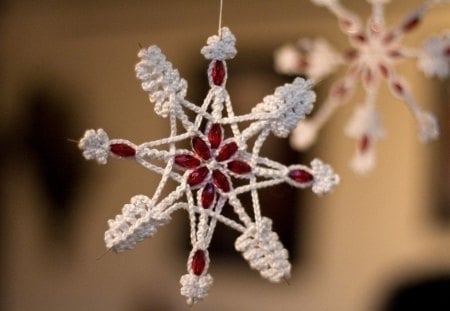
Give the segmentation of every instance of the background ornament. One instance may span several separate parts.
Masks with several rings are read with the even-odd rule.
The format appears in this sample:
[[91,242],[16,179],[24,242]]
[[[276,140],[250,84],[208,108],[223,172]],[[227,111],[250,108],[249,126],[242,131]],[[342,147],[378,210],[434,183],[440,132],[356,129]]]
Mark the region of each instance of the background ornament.
[[347,68],[345,75],[333,83],[327,97],[316,113],[310,119],[300,123],[291,136],[291,143],[293,147],[300,150],[305,149],[315,142],[319,131],[331,117],[338,107],[348,102],[360,81],[365,92],[365,101],[356,110],[346,129],[347,135],[356,140],[356,151],[351,164],[354,171],[362,174],[371,170],[375,163],[375,144],[385,136],[380,117],[376,108],[378,93],[382,79],[387,82],[391,94],[405,103],[417,121],[419,138],[424,143],[437,139],[439,135],[437,120],[432,114],[423,110],[415,100],[407,82],[397,71],[395,65],[409,58],[417,58],[419,70],[423,71],[427,77],[448,77],[450,70],[450,32],[433,36],[426,41],[422,47],[416,48],[405,47],[402,43],[403,37],[415,29],[429,10],[436,5],[447,2],[449,0],[435,0],[427,1],[407,16],[396,27],[388,27],[384,21],[384,5],[390,0],[368,0],[372,7],[372,11],[365,26],[357,15],[346,8],[337,0],[311,0],[316,5],[326,7],[337,17],[340,29],[348,38],[350,48],[343,52],[337,52],[323,37],[314,40],[302,39],[295,44],[288,44],[275,51],[275,69],[282,74],[304,74],[317,82],[336,70],[340,65]]

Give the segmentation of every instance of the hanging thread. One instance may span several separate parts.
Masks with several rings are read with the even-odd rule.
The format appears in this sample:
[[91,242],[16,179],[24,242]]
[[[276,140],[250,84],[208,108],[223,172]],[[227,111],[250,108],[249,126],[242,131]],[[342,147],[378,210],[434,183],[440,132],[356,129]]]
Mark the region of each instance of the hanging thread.
[[220,0],[220,5],[219,18],[218,29],[218,33],[220,40],[222,37],[222,23],[223,7],[223,0]]

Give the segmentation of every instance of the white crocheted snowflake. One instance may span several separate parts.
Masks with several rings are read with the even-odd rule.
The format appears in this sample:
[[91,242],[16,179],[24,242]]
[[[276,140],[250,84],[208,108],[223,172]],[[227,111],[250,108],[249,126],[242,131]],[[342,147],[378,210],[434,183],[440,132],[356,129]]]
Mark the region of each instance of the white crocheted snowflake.
[[[151,101],[157,114],[168,119],[170,124],[170,137],[137,145],[125,139],[110,139],[103,130],[88,130],[78,144],[86,159],[94,159],[100,164],[106,164],[108,156],[133,159],[146,168],[163,176],[152,198],[142,195],[134,196],[129,204],[125,204],[120,214],[108,222],[109,229],[105,233],[106,248],[119,252],[133,248],[137,242],[154,235],[159,227],[170,222],[172,212],[182,209],[187,211],[190,222],[190,238],[192,246],[187,265],[187,274],[181,277],[181,294],[187,297],[188,303],[192,304],[205,297],[214,279],[207,273],[210,262],[208,250],[217,221],[221,222],[242,233],[235,244],[237,250],[241,252],[252,268],[258,270],[263,277],[275,283],[289,277],[291,268],[288,258],[288,253],[271,227],[271,220],[262,217],[258,196],[258,189],[286,183],[299,188],[311,187],[316,194],[329,193],[340,180],[329,166],[316,159],[312,161],[311,168],[303,165],[286,166],[259,155],[261,147],[270,133],[285,138],[297,124],[312,110],[315,94],[311,89],[311,82],[298,78],[291,83],[277,88],[274,94],[265,97],[248,115],[235,116],[225,84],[228,76],[226,60],[236,56],[235,38],[228,28],[223,28],[220,36],[211,36],[202,50],[203,55],[211,61],[208,70],[210,89],[202,105],[198,106],[185,99],[187,84],[165,58],[157,46],[152,46],[139,52],[140,61],[136,66],[136,73]],[[251,192],[253,212],[248,212],[242,205],[239,197],[246,192]],[[227,201],[237,216],[235,221],[220,214]],[[169,179],[174,181],[179,185],[165,197],[160,197]],[[195,118],[191,122],[187,112],[194,112]],[[243,129],[238,126],[241,122],[251,123]],[[185,148],[184,141],[190,141],[191,148]],[[237,178],[245,182],[234,185]],[[250,139],[254,145],[249,146]]]
[[278,72],[286,74],[306,74],[309,78],[318,81],[335,71],[340,64],[348,67],[344,77],[333,83],[326,100],[312,118],[300,123],[293,133],[290,143],[297,149],[307,149],[316,139],[318,132],[333,114],[335,110],[350,99],[359,81],[366,94],[365,102],[357,110],[346,129],[347,135],[357,140],[355,155],[351,163],[353,169],[359,173],[366,173],[373,168],[375,161],[375,143],[385,135],[376,108],[378,91],[382,80],[387,80],[391,94],[406,103],[418,122],[420,141],[425,142],[436,139],[439,135],[438,125],[435,117],[421,108],[416,102],[406,81],[398,73],[394,65],[408,58],[417,58],[419,69],[429,77],[448,77],[450,72],[450,32],[430,38],[421,48],[408,48],[401,43],[404,35],[414,30],[424,16],[434,5],[449,1],[447,0],[434,0],[426,2],[404,18],[402,22],[394,27],[387,27],[384,22],[384,4],[390,0],[367,0],[372,6],[372,13],[364,27],[358,16],[346,8],[337,0],[311,0],[314,4],[328,8],[337,18],[341,30],[348,38],[351,48],[341,53],[336,51],[326,40],[321,38],[314,40],[302,39],[296,44],[287,44],[275,52],[275,67]]

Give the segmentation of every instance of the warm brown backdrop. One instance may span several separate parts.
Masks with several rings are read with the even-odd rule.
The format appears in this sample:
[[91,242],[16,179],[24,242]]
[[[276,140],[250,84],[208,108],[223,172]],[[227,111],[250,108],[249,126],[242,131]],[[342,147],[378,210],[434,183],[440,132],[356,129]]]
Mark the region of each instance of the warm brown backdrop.
[[[152,239],[140,244],[135,250],[121,255],[110,254],[97,261],[104,250],[103,237],[107,219],[114,216],[133,194],[151,194],[158,180],[156,176],[127,161],[112,161],[105,167],[82,161],[81,156],[74,162],[82,177],[79,183],[63,185],[74,188],[67,210],[74,210],[47,222],[46,207],[50,204],[40,172],[42,165],[28,148],[30,140],[39,146],[46,137],[79,138],[85,128],[104,128],[113,137],[125,137],[137,142],[164,136],[168,131],[165,120],[156,116],[134,77],[134,67],[138,45],[158,44],[184,78],[191,82],[188,97],[200,101],[198,75],[207,64],[199,53],[207,37],[217,30],[218,1],[205,0],[165,1],[2,1],[0,29],[0,83],[1,109],[0,136],[3,140],[1,162],[1,304],[2,310],[66,310],[188,310],[179,292],[179,276],[184,273],[187,250],[183,249],[184,215],[178,215]],[[309,161],[315,155],[332,164],[342,178],[342,185],[331,195],[319,199],[307,193],[301,219],[301,255],[293,264],[293,276],[289,284],[270,285],[239,261],[213,263],[211,269],[215,282],[208,298],[196,306],[194,310],[266,310],[345,311],[378,310],[392,288],[410,278],[450,272],[450,228],[437,220],[435,210],[443,201],[448,163],[448,132],[443,140],[424,148],[417,140],[414,121],[403,104],[387,95],[387,89],[383,87],[380,108],[388,134],[387,140],[380,144],[378,169],[367,178],[354,177],[347,165],[353,146],[340,130],[351,114],[353,105],[343,108],[322,133],[320,144],[301,161]],[[262,52],[270,62],[270,52],[282,43],[295,40],[300,36],[322,35],[341,48],[347,47],[332,15],[305,0],[253,1],[225,0],[224,24],[230,27],[237,38],[238,58],[247,59]],[[410,62],[400,65],[413,86],[416,98],[429,110],[441,113],[440,122],[448,130],[448,83],[426,80]],[[35,88],[49,90],[62,110],[68,110],[60,129],[43,121],[30,129],[27,121]],[[430,34],[449,27],[450,5],[429,14],[420,28],[406,39],[406,44],[417,45]],[[274,81],[232,88],[231,93],[247,112],[265,94],[273,92]],[[403,11],[414,8],[420,1],[393,1],[388,8],[387,22],[395,22]],[[342,1],[362,15],[367,16],[369,6],[363,1]],[[319,98],[323,98],[326,87],[320,87]],[[44,135],[33,136],[38,128]],[[66,133],[66,122],[72,126]],[[48,115],[45,110],[39,116]]]

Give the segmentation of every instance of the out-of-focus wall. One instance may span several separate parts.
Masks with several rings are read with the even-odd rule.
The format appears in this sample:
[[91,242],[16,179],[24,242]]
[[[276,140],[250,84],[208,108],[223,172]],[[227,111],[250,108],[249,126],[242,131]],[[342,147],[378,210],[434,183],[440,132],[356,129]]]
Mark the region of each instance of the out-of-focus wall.
[[[210,267],[216,281],[207,299],[196,306],[196,310],[340,310],[345,311],[376,310],[391,288],[406,278],[436,272],[450,273],[450,233],[435,226],[430,216],[435,202],[435,163],[441,141],[425,147],[418,143],[414,120],[401,102],[388,96],[387,89],[383,86],[380,109],[389,137],[378,146],[378,167],[370,176],[362,178],[351,174],[347,164],[354,147],[341,130],[351,114],[353,105],[343,107],[322,133],[321,142],[308,156],[317,156],[332,164],[342,178],[342,183],[333,194],[320,198],[307,195],[304,247],[305,256],[293,264],[293,276],[289,284],[270,284],[242,265],[220,263]],[[206,38],[217,31],[218,1],[135,1],[6,1],[1,26],[0,76],[1,86],[2,135],[19,135],[23,129],[20,125],[28,107],[23,101],[27,91],[42,80],[75,96],[71,101],[71,119],[79,129],[103,127],[113,137],[123,137],[138,142],[163,137],[168,134],[167,121],[156,116],[134,76],[134,67],[138,45],[157,44],[189,83],[206,64],[199,52]],[[140,244],[135,250],[120,255],[108,254],[96,261],[104,251],[103,236],[107,219],[113,217],[132,195],[143,193],[151,195],[159,178],[129,161],[112,161],[105,167],[86,162],[80,165],[89,168],[74,197],[73,234],[70,251],[62,251],[48,245],[41,205],[48,204],[32,155],[9,153],[9,146],[4,146],[2,178],[2,291],[1,304],[3,310],[186,310],[184,299],[179,294],[179,276],[184,274],[187,252],[180,251],[183,215],[178,215],[153,238]],[[344,36],[338,32],[335,19],[329,12],[302,0],[270,1],[245,1],[225,0],[224,23],[232,29],[237,38],[238,58],[257,52],[255,46],[269,50],[301,36],[324,36],[341,49],[347,46]],[[412,85],[416,99],[430,111],[439,111],[438,103],[430,90],[437,84],[443,88],[445,84],[426,80],[410,62],[399,66]],[[450,5],[430,12],[418,30],[406,38],[406,44],[417,45],[430,34],[449,27]],[[394,23],[403,13],[421,3],[416,1],[396,1],[388,6],[387,23]],[[342,1],[366,17],[369,6],[362,1]],[[318,87],[319,99],[324,97],[326,87]],[[268,94],[274,90],[269,88],[261,91]]]

